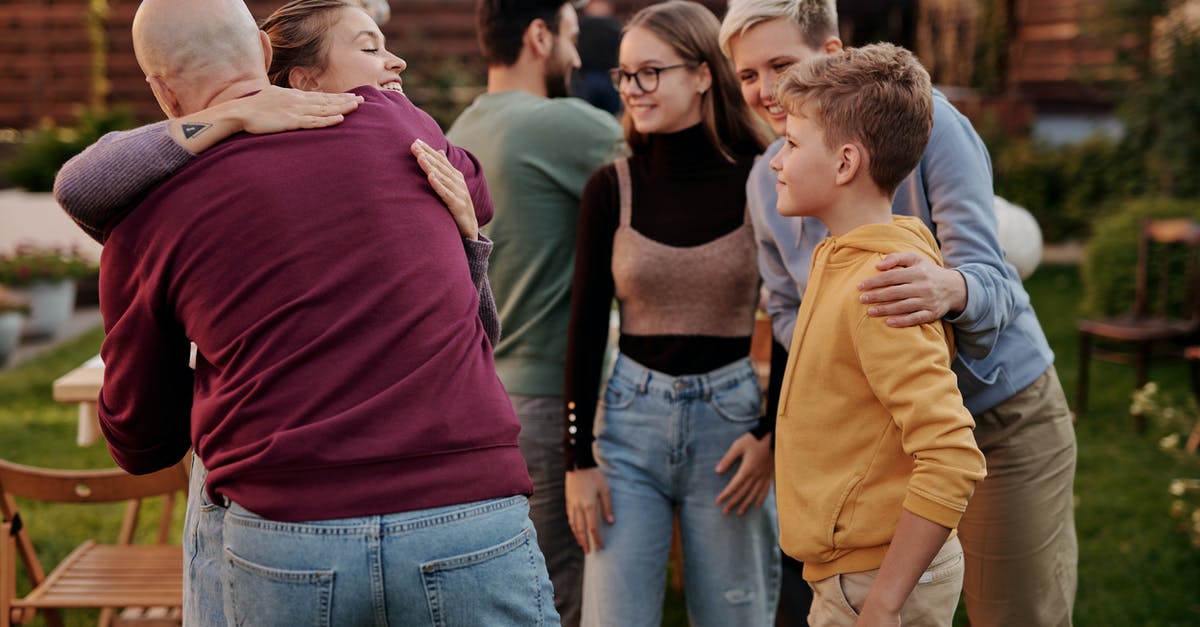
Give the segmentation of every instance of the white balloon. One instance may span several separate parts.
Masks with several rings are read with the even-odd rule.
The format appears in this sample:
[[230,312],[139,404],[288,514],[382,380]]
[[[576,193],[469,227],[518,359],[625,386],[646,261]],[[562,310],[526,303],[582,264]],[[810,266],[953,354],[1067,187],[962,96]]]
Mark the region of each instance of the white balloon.
[[1041,230],[1036,220],[1029,211],[996,195],[994,204],[998,227],[998,233],[1001,245],[1005,253],[1006,260],[1014,266],[1022,279],[1028,278],[1038,266],[1042,257],[1043,243]]

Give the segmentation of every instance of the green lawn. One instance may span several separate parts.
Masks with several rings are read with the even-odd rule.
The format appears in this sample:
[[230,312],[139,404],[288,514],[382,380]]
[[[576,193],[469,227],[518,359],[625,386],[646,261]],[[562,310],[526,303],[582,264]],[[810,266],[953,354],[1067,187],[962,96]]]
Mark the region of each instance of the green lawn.
[[[1128,367],[1096,363],[1092,367],[1093,389],[1089,413],[1078,425],[1079,453],[1076,520],[1080,543],[1080,583],[1076,606],[1076,624],[1090,626],[1200,626],[1200,550],[1193,549],[1168,514],[1172,498],[1166,491],[1170,478],[1186,476],[1200,477],[1200,458],[1178,459],[1159,452],[1154,426],[1144,435],[1134,434],[1128,414],[1132,373]],[[112,465],[102,444],[82,449],[74,445],[76,409],[51,401],[50,382],[97,352],[101,336],[97,331],[21,368],[0,372],[0,456],[19,462],[65,467],[99,467]],[[1076,337],[1073,329],[1081,292],[1075,267],[1042,267],[1026,284],[1057,357],[1057,367],[1069,396],[1073,395],[1076,373]],[[91,536],[114,538],[120,513],[116,508],[27,507],[26,522],[47,562],[54,563],[82,539]],[[1166,391],[1184,399],[1187,393],[1186,368],[1180,364],[1162,364],[1151,373]],[[686,625],[681,599],[668,594],[664,625]],[[72,625],[87,624],[88,614],[68,616]]]

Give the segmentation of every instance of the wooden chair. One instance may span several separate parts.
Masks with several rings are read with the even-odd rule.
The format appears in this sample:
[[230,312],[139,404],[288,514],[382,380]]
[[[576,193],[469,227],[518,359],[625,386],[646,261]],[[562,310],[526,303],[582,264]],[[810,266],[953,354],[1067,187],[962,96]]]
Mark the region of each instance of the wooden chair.
[[[31,467],[0,460],[0,592],[0,627],[26,623],[42,610],[47,626],[61,627],[60,608],[102,608],[99,625],[130,624],[126,617],[147,616],[165,618],[135,624],[180,624],[183,570],[181,546],[167,544],[176,492],[188,490],[187,458],[176,466],[148,475],[132,476],[119,469],[101,470],[56,470]],[[89,539],[78,547],[47,575],[43,569],[13,497],[60,503],[104,503],[128,501],[116,545],[100,545]],[[142,499],[162,495],[164,504],[155,545],[132,545]],[[34,588],[24,597],[16,597],[16,563],[18,556]],[[136,609],[114,620],[114,608],[145,608],[167,608],[149,612]]]
[[[1081,417],[1087,409],[1089,363],[1092,358],[1135,364],[1135,387],[1141,388],[1148,380],[1148,372],[1152,351],[1157,346],[1167,345],[1181,356],[1182,344],[1200,329],[1200,225],[1190,219],[1144,219],[1141,223],[1136,271],[1134,300],[1128,313],[1119,317],[1100,319],[1083,319],[1079,321],[1079,365],[1076,395],[1076,414]],[[1144,429],[1144,418],[1136,417],[1136,427],[1139,432]],[[1182,293],[1182,298],[1174,298],[1175,293]],[[1127,347],[1123,352],[1113,347]],[[1183,285],[1182,291],[1171,288]]]
[[[1200,400],[1200,357],[1200,345],[1193,345],[1185,348],[1184,353],[1184,358],[1190,361],[1191,367],[1191,380],[1192,390],[1195,397]],[[1185,450],[1190,453],[1195,453],[1200,447],[1200,420],[1197,420],[1189,434],[1185,444]]]

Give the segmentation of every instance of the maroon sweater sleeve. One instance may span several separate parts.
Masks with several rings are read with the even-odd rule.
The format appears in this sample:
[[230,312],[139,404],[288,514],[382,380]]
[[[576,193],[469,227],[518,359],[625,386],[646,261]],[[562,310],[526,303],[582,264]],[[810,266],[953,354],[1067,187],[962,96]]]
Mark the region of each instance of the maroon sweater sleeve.
[[614,168],[610,165],[594,173],[586,184],[582,193],[576,243],[576,252],[565,368],[564,403],[564,448],[566,469],[587,468],[597,466],[592,454],[593,426],[608,334],[610,314],[615,289],[611,270],[613,239],[619,220],[617,187]]
[[154,283],[141,280],[137,254],[111,239],[102,252],[100,300],[106,335],[101,348],[101,356],[105,364],[104,379],[98,402],[100,424],[113,458],[120,467],[133,474],[147,474],[177,463],[191,446],[189,421],[193,397],[193,372],[188,366],[190,343],[181,326],[164,304]]
[[481,165],[475,156],[466,149],[456,146],[447,141],[444,149],[451,164],[463,174],[474,206],[477,220],[480,226],[488,224],[494,215],[494,210]]

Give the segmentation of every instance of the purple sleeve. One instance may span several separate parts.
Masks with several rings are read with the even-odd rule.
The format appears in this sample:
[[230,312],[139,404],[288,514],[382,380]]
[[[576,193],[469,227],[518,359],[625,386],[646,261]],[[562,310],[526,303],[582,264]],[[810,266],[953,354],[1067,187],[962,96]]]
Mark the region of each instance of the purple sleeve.
[[501,325],[492,290],[487,276],[488,260],[494,244],[480,233],[478,240],[463,239],[467,256],[471,277],[479,293],[479,301],[478,316],[493,347],[498,343],[501,332]]
[[181,168],[195,156],[177,143],[167,132],[167,120],[134,129],[108,133],[87,149],[64,164],[56,176],[54,195],[66,213],[92,238],[103,244],[106,230],[116,223],[148,189]]

